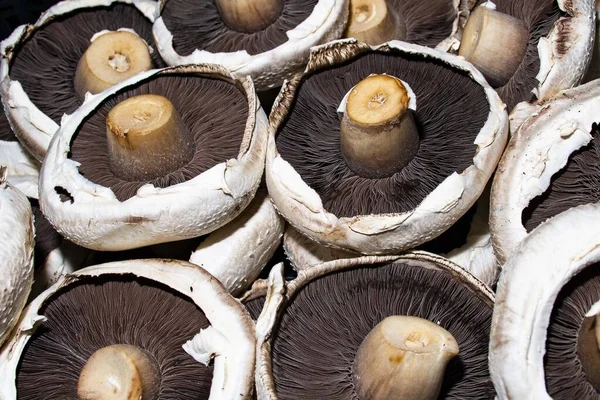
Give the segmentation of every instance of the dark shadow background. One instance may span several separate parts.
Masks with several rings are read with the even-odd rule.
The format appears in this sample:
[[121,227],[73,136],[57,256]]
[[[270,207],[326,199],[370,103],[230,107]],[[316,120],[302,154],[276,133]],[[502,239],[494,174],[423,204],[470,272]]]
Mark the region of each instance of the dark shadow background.
[[53,5],[59,2],[59,0],[0,0],[0,40],[3,40],[9,36],[15,28],[22,24],[33,23],[38,19],[41,13]]

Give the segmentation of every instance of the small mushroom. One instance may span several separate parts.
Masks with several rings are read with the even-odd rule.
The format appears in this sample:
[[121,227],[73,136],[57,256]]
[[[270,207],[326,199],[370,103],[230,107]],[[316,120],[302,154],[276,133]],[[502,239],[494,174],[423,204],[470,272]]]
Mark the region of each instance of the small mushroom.
[[[526,2],[519,0],[492,0],[478,3],[468,18],[462,35],[459,54],[475,65],[498,91],[499,95],[507,105],[509,112],[520,102],[546,101],[552,98],[562,90],[571,88],[580,82],[591,58],[594,32],[593,0],[533,0]],[[517,128],[511,125],[511,130]]]
[[159,13],[153,28],[154,36],[161,55],[169,65],[179,65],[198,63],[218,63],[228,68],[238,77],[251,76],[258,90],[264,90],[278,86],[286,79],[303,69],[311,47],[341,37],[347,20],[348,10],[348,0],[217,0],[160,0],[158,7]]
[[364,257],[328,262],[299,273],[297,279],[285,284],[275,268],[271,274],[265,307],[257,322],[258,358],[256,373],[258,399],[326,398],[331,399],[388,399],[392,398],[423,399],[445,398],[475,399],[493,398],[494,393],[487,369],[487,350],[494,297],[492,291],[461,268],[441,257],[423,252],[413,252],[402,256]]
[[45,11],[34,25],[21,25],[1,44],[2,66],[0,77],[2,88],[2,100],[9,119],[21,143],[33,156],[41,161],[45,155],[51,139],[57,130],[65,113],[72,113],[83,103],[86,92],[97,93],[144,70],[165,66],[157,51],[152,49],[152,25],[156,3],[148,0],[82,0],[78,1],[62,1]]
[[493,182],[490,209],[490,229],[493,248],[500,264],[504,263],[530,231],[546,219],[575,206],[599,201],[597,193],[600,174],[597,165],[599,161],[600,138],[598,130],[600,99],[600,79],[584,85],[562,92],[552,101],[538,107],[534,115],[525,121],[513,135],[501,160]]
[[224,68],[212,65],[196,65],[148,71],[88,99],[77,112],[64,118],[56,140],[50,146],[40,177],[40,204],[44,214],[60,233],[77,244],[90,249],[115,251],[197,237],[211,232],[232,220],[249,204],[258,188],[263,173],[267,131],[267,122],[249,78],[236,79]]
[[599,390],[597,365],[600,361],[600,353],[591,318],[597,315],[600,296],[600,248],[598,239],[600,235],[600,206],[595,203],[572,208],[550,219],[536,228],[525,238],[503,266],[497,289],[497,300],[493,315],[490,345],[490,372],[500,399],[597,399]]
[[470,208],[484,189],[503,150],[507,137],[507,117],[500,99],[477,70],[457,57],[419,46],[397,42],[373,48],[352,40],[345,40],[314,48],[305,74],[297,76],[284,86],[270,118],[271,127],[267,155],[266,179],[270,194],[279,212],[302,234],[327,246],[369,254],[383,254],[413,248],[434,238],[446,230]]
[[372,45],[378,45],[393,40],[399,40],[435,48],[458,33],[460,15],[458,11],[459,1],[436,0],[432,1],[394,0],[350,0],[350,7],[349,20],[344,35]]
[[32,211],[26,196],[8,182],[6,178],[6,168],[0,166],[0,258],[2,262],[0,266],[0,346],[5,342],[16,323],[25,304],[30,291],[33,277],[33,269],[34,231]]
[[212,276],[197,266],[182,261],[164,260],[133,260],[85,268],[61,279],[32,302],[26,310],[10,343],[0,354],[0,368],[5,383],[0,389],[3,398],[119,398],[154,399],[159,397],[183,399],[215,398],[222,399],[251,399],[255,353],[255,327],[247,312]]

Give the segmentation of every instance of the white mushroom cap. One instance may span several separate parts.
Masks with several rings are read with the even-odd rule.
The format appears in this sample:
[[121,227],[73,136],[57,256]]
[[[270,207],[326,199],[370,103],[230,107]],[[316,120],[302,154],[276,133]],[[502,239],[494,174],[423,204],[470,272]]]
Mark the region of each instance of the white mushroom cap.
[[214,356],[213,376],[210,400],[223,400],[236,398],[249,399],[252,391],[255,354],[255,328],[250,316],[240,303],[228,294],[227,290],[213,277],[198,266],[182,261],[155,259],[157,260],[134,260],[104,264],[82,269],[68,276],[61,277],[58,282],[35,299],[24,312],[9,344],[3,348],[0,354],[0,374],[6,383],[0,387],[0,398],[17,398],[15,383],[17,368],[24,349],[40,323],[46,319],[37,313],[50,297],[62,289],[87,277],[98,276],[109,274],[131,274],[161,283],[189,298],[203,311],[210,322],[210,326],[202,330],[184,345],[184,350],[197,360],[206,363]]
[[588,70],[585,76],[583,81],[587,83],[588,82],[600,78],[600,2],[596,0],[596,33],[595,44],[593,50],[592,58],[590,62]]
[[58,16],[70,13],[75,10],[103,6],[109,6],[116,3],[133,4],[151,22],[153,22],[156,5],[156,1],[146,0],[64,0],[47,9],[33,25],[22,25],[16,28],[11,35],[0,44],[0,52],[2,59],[0,65],[0,82],[2,93],[2,101],[10,123],[19,140],[31,155],[41,161],[44,157],[53,136],[60,126],[34,105],[19,82],[10,79],[10,65],[14,56],[15,46],[31,37],[36,31],[48,24]]
[[415,45],[394,41],[381,46],[369,47],[352,40],[342,40],[314,48],[305,73],[311,72],[332,64],[341,62],[369,51],[388,52],[392,50],[410,54],[416,54],[437,60],[469,74],[472,79],[482,86],[489,104],[488,118],[474,142],[477,147],[472,164],[461,173],[452,173],[414,209],[404,213],[380,215],[364,215],[340,218],[326,210],[318,193],[307,185],[296,171],[278,152],[275,140],[277,129],[284,119],[301,78],[300,74],[284,85],[271,114],[271,123],[267,154],[266,179],[270,194],[279,212],[297,229],[306,236],[329,246],[370,254],[381,254],[397,252],[415,247],[436,237],[448,228],[473,205],[485,187],[503,151],[508,136],[508,120],[504,106],[497,94],[486,82],[482,75],[469,63],[449,54]]
[[217,278],[233,295],[237,295],[255,281],[280,244],[284,226],[284,221],[275,210],[265,190],[259,190],[255,198],[245,210],[234,220],[210,234],[198,247],[192,254],[189,261],[200,266]]
[[592,123],[598,122],[598,110],[600,106],[600,79],[587,84],[562,92],[552,101],[538,108],[535,114],[526,120],[512,137],[500,162],[493,182],[490,209],[490,228],[493,248],[501,265],[507,260],[521,241],[528,235],[522,221],[522,213],[532,200],[546,191],[550,185],[552,176],[565,166],[573,152],[589,143],[591,139],[590,130]]
[[5,168],[0,168],[0,258],[2,262],[0,266],[0,345],[5,341],[18,320],[20,314],[25,304],[30,291],[33,277],[33,266],[34,234],[33,217],[30,205],[26,196],[6,181],[6,172]]
[[251,76],[258,90],[263,90],[281,85],[284,80],[289,78],[303,68],[308,58],[310,47],[341,37],[347,21],[349,0],[319,0],[309,17],[293,29],[287,32],[288,41],[274,49],[255,55],[251,55],[245,50],[229,53],[212,53],[204,50],[196,49],[192,54],[185,56],[177,54],[173,47],[173,37],[167,28],[160,14],[167,0],[160,0],[153,29],[156,44],[163,59],[170,65],[180,65],[198,63],[214,63],[222,65],[231,70],[233,75],[238,77]]
[[[40,175],[40,204],[45,216],[63,236],[81,246],[97,250],[119,250],[196,237],[209,233],[235,218],[249,204],[258,188],[263,173],[267,131],[267,119],[256,97],[252,82],[249,78],[235,79],[222,67],[211,65],[200,65],[169,68],[144,72],[95,96],[88,96],[85,102],[74,114],[64,117],[62,125],[51,144]],[[149,184],[142,186],[134,196],[121,203],[111,189],[92,183],[78,172],[78,164],[67,157],[72,137],[87,116],[114,93],[155,76],[181,73],[202,75],[220,79],[238,86],[244,93],[248,102],[249,113],[238,157],[216,165],[192,179],[166,188],[157,188]],[[55,187],[63,188],[73,197],[73,203],[61,201]]]
[[600,236],[600,206],[595,204],[581,206],[570,209],[548,220],[537,228],[517,247],[504,266],[498,284],[496,306],[494,310],[490,346],[490,371],[499,399],[551,399],[546,390],[544,372],[544,359],[546,344],[547,331],[555,301],[562,287],[574,276],[588,266],[600,261],[600,248],[598,240]]

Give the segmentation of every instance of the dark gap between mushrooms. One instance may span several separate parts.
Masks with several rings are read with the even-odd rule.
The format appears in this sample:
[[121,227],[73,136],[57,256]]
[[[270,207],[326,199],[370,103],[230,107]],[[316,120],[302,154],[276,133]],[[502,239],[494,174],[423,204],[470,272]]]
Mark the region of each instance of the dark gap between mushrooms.
[[225,52],[232,52],[245,50],[251,55],[259,54],[275,48],[289,40],[285,32],[293,29],[309,17],[319,0],[283,0],[283,7],[279,18],[264,29],[251,33],[240,32],[230,28],[225,24],[218,10],[215,0],[170,0],[165,3],[161,15],[166,26],[173,36],[173,46],[175,51],[182,56],[190,55],[196,48],[214,53]]
[[[149,183],[157,187],[163,188],[190,180],[219,163],[238,156],[245,130],[248,114],[248,102],[243,92],[234,85],[221,80],[193,75],[181,75],[174,74],[153,77],[111,96],[84,120],[73,137],[71,144],[71,158],[80,163],[79,172],[92,182],[112,189],[118,199],[122,202],[135,195],[140,187]],[[107,132],[106,120],[108,112],[121,101],[145,94],[161,95],[170,100],[180,117],[195,148],[191,159],[185,166],[173,171],[167,171],[163,176],[145,181],[134,180],[130,181],[118,177],[112,169],[107,148]]]
[[546,350],[544,361],[545,380],[548,393],[552,398],[558,400],[579,399],[583,400],[600,398],[598,374],[600,373],[600,352],[592,330],[591,338],[582,333],[582,327],[585,323],[585,315],[593,304],[600,300],[600,263],[590,266],[572,278],[561,290],[555,302],[547,333]]
[[558,172],[552,177],[550,185],[543,194],[534,198],[522,213],[522,222],[529,233],[547,219],[552,217],[570,208],[585,204],[596,203],[600,198],[600,123],[594,123],[591,128],[592,141],[585,146],[572,153],[565,167]]
[[[340,217],[373,214],[398,213],[412,210],[447,177],[454,172],[460,173],[472,163],[476,148],[473,142],[488,118],[489,110],[483,88],[465,73],[452,69],[442,62],[432,60],[420,55],[410,55],[394,52],[366,54],[346,63],[312,73],[302,81],[287,115],[278,132],[277,145],[282,157],[292,165],[306,183],[322,197],[324,208]],[[409,83],[417,98],[417,109],[414,115],[420,138],[420,146],[416,155],[403,169],[387,178],[375,179],[361,177],[349,168],[340,150],[340,127],[341,115],[336,111],[344,96],[357,83],[371,74],[388,74]]]
[[0,141],[14,142],[18,140],[17,139],[14,133],[11,128],[5,113],[2,108],[0,111]]
[[[70,114],[83,103],[76,94],[73,82],[78,63],[90,44],[90,39],[97,33],[103,30],[115,31],[121,28],[132,29],[149,44],[153,45],[152,24],[134,5],[114,4],[107,7],[99,7],[80,9],[56,17],[46,25],[36,30],[29,39],[15,48],[9,74],[11,79],[20,82],[25,92],[36,107],[58,124],[65,113]],[[155,68],[167,66],[160,57],[155,47],[151,57]]]
[[299,290],[285,307],[272,342],[272,363],[275,388],[280,399],[315,398],[342,399],[357,398],[353,384],[352,367],[356,352],[366,335],[384,318],[391,315],[405,315],[421,317],[438,324],[451,333],[459,344],[460,352],[447,366],[439,398],[456,399],[474,399],[493,398],[495,393],[489,376],[487,360],[492,308],[447,272],[398,263],[334,272],[316,279]]
[[164,285],[150,280],[129,275],[104,275],[99,277],[83,279],[54,294],[43,306],[39,313],[48,318],[35,332],[23,352],[17,372],[17,385],[18,399],[40,400],[44,398],[77,400],[77,386],[80,372],[89,357],[98,349],[115,344],[125,344],[135,346],[145,351],[160,373],[158,393],[160,398],[181,399],[208,399],[212,380],[212,366],[205,367],[183,351],[181,346],[209,324],[203,312],[190,300]]
[[475,203],[462,217],[447,230],[442,233],[441,235],[417,248],[417,249],[427,251],[436,254],[445,254],[450,252],[455,249],[459,248],[466,244],[473,220],[477,210],[477,203]]
[[58,233],[44,216],[40,210],[38,200],[30,198],[29,200],[34,214],[35,237],[34,260],[34,269],[39,269],[50,253],[62,245],[64,238]]

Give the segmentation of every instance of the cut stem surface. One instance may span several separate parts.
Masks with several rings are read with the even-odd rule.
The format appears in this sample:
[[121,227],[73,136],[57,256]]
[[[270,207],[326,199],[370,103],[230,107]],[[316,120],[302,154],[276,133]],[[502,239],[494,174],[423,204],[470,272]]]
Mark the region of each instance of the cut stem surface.
[[414,400],[437,399],[441,386],[447,363],[458,354],[459,349],[456,341],[450,333],[436,324],[418,317],[402,316],[391,316],[386,318],[375,327],[362,342],[356,355],[354,367],[354,380],[359,400],[376,400],[393,399]]
[[75,91],[82,100],[87,92],[96,94],[141,72],[146,71],[152,68],[152,62],[148,47],[144,40],[134,33],[127,31],[116,31],[103,34],[95,38],[79,61],[74,80]]
[[277,20],[281,14],[283,6],[283,0],[216,0],[216,5],[225,25],[234,30],[241,32],[251,33],[263,30]]
[[360,41],[373,45],[377,45],[392,40],[405,40],[406,36],[406,26],[396,14],[393,9],[388,8],[386,0],[350,0],[350,6],[349,23],[345,35],[347,37],[353,37]]

